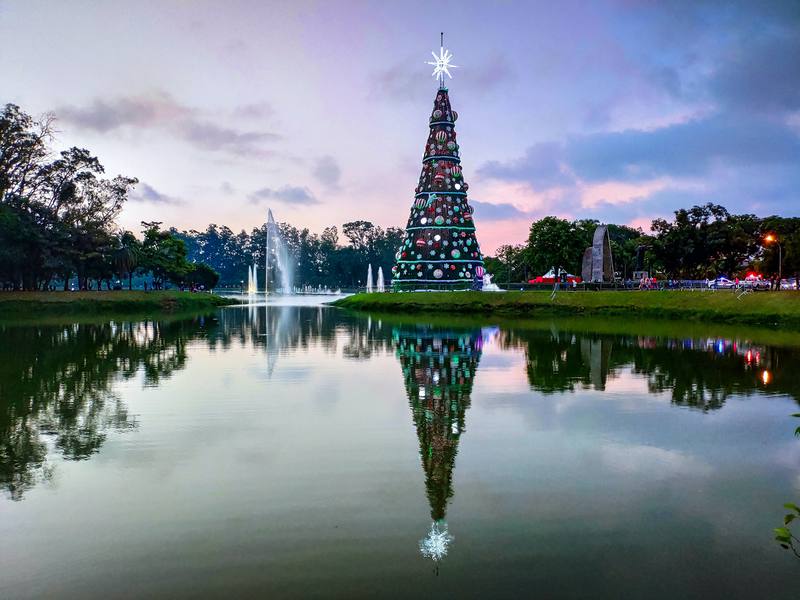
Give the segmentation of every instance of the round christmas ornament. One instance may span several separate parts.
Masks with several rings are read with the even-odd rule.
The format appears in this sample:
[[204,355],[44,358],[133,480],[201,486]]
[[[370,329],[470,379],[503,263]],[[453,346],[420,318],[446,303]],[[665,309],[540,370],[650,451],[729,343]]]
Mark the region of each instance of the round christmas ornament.
[[440,269],[435,269],[433,272],[433,274],[434,278],[439,279],[441,279],[443,276],[443,271]]
[[438,109],[436,109],[435,111],[434,109],[433,116],[436,120],[437,119],[441,118],[442,114],[442,111]]
[[441,144],[442,144],[446,141],[447,137],[447,136],[446,132],[439,130],[436,134],[436,141]]

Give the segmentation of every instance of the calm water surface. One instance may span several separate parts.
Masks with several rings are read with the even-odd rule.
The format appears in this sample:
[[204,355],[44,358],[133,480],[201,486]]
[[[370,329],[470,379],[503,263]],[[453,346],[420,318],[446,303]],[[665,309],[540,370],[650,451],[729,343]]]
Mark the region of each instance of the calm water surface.
[[276,597],[796,598],[800,564],[771,540],[786,501],[800,501],[800,442],[792,436],[800,391],[800,345],[768,346],[749,333],[697,334],[677,324],[665,333],[598,334],[592,321],[505,323],[363,317],[320,306],[227,307],[214,315],[173,320],[0,326],[0,594],[1,598]]

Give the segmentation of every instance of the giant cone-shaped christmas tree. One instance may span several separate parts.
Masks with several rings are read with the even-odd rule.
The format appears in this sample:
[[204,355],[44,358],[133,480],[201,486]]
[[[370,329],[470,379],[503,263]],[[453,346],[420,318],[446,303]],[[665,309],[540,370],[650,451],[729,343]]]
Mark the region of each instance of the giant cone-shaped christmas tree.
[[455,129],[457,113],[451,109],[448,91],[442,83],[437,92],[430,120],[430,130],[423,158],[423,165],[403,243],[396,255],[396,263],[393,269],[393,288],[398,289],[480,289],[484,273],[483,258],[476,237],[472,215],[473,211],[467,200],[468,185],[464,180]]
[[419,544],[422,555],[437,562],[445,556],[452,538],[449,533],[445,519],[448,501],[453,495],[453,474],[459,439],[465,428],[465,414],[469,405],[474,376],[481,356],[482,340],[481,331],[459,332],[438,330],[422,327],[414,329],[397,329],[393,335],[396,353],[402,367],[406,389],[419,441],[421,461],[425,474],[425,484],[432,522],[427,535]]

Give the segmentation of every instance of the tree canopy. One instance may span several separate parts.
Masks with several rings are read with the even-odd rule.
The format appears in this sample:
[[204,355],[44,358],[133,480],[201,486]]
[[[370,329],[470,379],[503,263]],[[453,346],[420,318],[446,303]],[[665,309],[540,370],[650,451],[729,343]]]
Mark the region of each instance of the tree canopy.
[[171,233],[145,228],[144,241],[140,243],[132,233],[119,230],[116,220],[130,192],[138,182],[136,178],[120,175],[107,179],[102,163],[89,150],[74,147],[53,155],[50,145],[53,135],[51,115],[35,120],[15,105],[7,104],[0,115],[0,283],[7,289],[44,289],[58,280],[66,287],[74,277],[83,290],[105,282],[108,288],[115,276],[127,278],[130,286],[135,272],[151,273],[158,283],[168,280],[178,285],[183,284],[189,271],[184,243]]
[[[673,220],[657,219],[652,221],[651,234],[645,234],[642,230],[623,225],[609,224],[608,229],[617,277],[627,280],[637,268],[637,252],[643,252],[646,269],[666,277],[686,279],[704,279],[724,275],[730,277],[743,276],[752,269],[769,276],[778,273],[780,260],[782,274],[793,277],[800,269],[800,219],[772,216],[761,218],[751,214],[732,215],[724,206],[709,203],[675,211]],[[552,215],[532,222],[527,242],[524,246],[501,246],[494,257],[486,257],[487,270],[499,277],[498,282],[519,281],[544,273],[553,267],[561,267],[574,274],[580,274],[583,252],[592,242],[593,233],[599,222],[595,220],[566,220]],[[767,233],[772,233],[773,242],[767,242]]]

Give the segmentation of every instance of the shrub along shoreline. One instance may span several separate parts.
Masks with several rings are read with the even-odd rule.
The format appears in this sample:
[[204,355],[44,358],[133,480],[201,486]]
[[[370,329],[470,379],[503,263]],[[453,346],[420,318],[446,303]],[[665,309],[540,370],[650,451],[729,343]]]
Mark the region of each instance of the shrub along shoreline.
[[206,310],[233,304],[238,304],[236,300],[208,293],[198,293],[175,291],[85,291],[81,292],[0,292],[0,319],[35,316],[39,314],[70,314],[119,313],[172,313],[181,311]]
[[520,317],[542,315],[608,315],[656,319],[682,319],[758,325],[780,325],[800,330],[800,292],[755,292],[739,298],[733,291],[660,291],[594,292],[560,291],[552,301],[550,291],[511,292],[502,293],[468,292],[431,292],[358,294],[335,301],[333,305],[347,309],[393,313],[448,313],[452,315],[491,314]]

